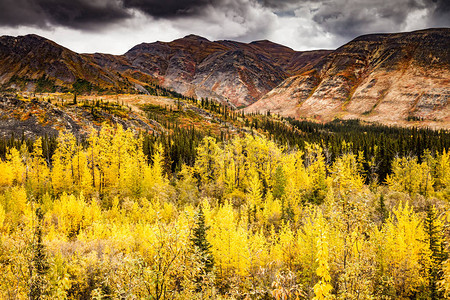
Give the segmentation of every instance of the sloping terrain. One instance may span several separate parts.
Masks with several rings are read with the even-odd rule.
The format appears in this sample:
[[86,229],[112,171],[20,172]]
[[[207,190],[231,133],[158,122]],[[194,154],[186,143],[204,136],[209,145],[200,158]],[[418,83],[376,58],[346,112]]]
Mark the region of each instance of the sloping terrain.
[[11,87],[21,90],[54,90],[58,87],[63,86],[70,86],[78,80],[83,80],[91,84],[101,87],[123,88],[129,85],[124,77],[117,72],[103,68],[94,62],[91,56],[78,54],[51,41],[36,35],[27,35],[18,37],[4,36],[0,37],[0,83],[5,84]]
[[[233,106],[245,106],[257,100],[288,77],[310,64],[310,60],[302,56],[303,52],[297,52],[287,47],[267,41],[256,41],[248,44],[230,41],[222,41],[212,42],[204,38],[193,35],[170,42],[143,43],[136,46],[123,55],[114,55],[98,53],[92,54],[78,54],[51,41],[36,35],[27,35],[16,37],[6,36],[0,37],[0,81],[4,89],[11,88],[18,90],[43,91],[72,90],[73,84],[88,85],[86,91],[145,92],[143,86],[150,84],[158,84],[186,95],[198,98],[208,97]],[[329,52],[324,51],[306,52],[306,57],[320,58]]]
[[322,58],[310,69],[297,76],[290,77],[256,103],[246,108],[246,112],[258,111],[263,113],[269,111],[286,116],[314,118],[327,121],[336,117],[345,118],[360,118],[370,121],[378,121],[391,124],[417,120],[440,121],[447,125],[450,121],[450,29],[431,29],[408,33],[367,35],[359,37]]
[[[297,52],[287,47],[267,41],[258,41],[247,44],[231,41],[219,41],[213,42],[198,36],[191,35],[168,43],[161,42],[140,44],[134,47],[124,55],[136,69],[144,73],[150,74],[160,79],[164,86],[173,88],[178,92],[189,96],[214,98],[223,102],[227,102],[234,106],[245,106],[254,102],[266,93],[275,87],[283,80],[310,63],[301,58],[302,52]],[[312,51],[315,58],[321,57],[328,53],[327,51]]]
[[78,54],[44,38],[34,35],[15,37],[6,36],[0,37],[0,83],[3,90],[44,92],[69,91],[79,93],[148,93],[147,85],[170,89],[189,97],[198,98],[209,98],[233,107],[246,107],[245,112],[271,112],[286,116],[327,121],[337,118],[350,119],[357,118],[389,124],[407,125],[416,124],[443,128],[450,124],[450,108],[448,104],[450,96],[450,29],[442,28],[395,34],[377,34],[361,36],[334,51],[322,50],[297,52],[289,48],[266,40],[249,43],[230,41],[210,41],[199,36],[191,35],[169,42],[141,43],[123,55],[97,54]]
[[85,136],[94,128],[100,129],[104,123],[116,126],[120,125],[125,129],[131,128],[134,132],[145,132],[159,135],[168,133],[175,128],[194,128],[199,131],[219,136],[223,132],[227,134],[246,131],[243,120],[237,117],[239,113],[226,110],[225,106],[213,105],[206,105],[196,101],[192,102],[187,99],[180,99],[140,94],[112,95],[97,96],[93,95],[81,95],[76,98],[69,94],[56,93],[44,94],[23,93],[22,95],[0,95],[0,138],[20,137],[33,138],[40,136],[57,136],[59,131],[64,130],[72,132],[76,137]]

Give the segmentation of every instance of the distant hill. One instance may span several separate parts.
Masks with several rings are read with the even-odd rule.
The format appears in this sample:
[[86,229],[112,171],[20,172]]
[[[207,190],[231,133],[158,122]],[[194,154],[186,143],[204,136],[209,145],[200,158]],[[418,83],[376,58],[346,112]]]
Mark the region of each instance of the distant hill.
[[[13,88],[24,90],[52,91],[64,87],[72,87],[72,84],[77,82],[94,85],[98,88],[108,87],[109,88],[123,88],[129,85],[124,77],[116,71],[106,69],[101,67],[94,61],[90,55],[84,55],[76,53],[49,40],[36,35],[27,35],[18,37],[4,36],[0,37],[0,83]],[[114,60],[119,60],[119,58],[114,57]]]
[[146,85],[168,89],[192,98],[209,98],[236,108],[245,108],[246,112],[271,112],[286,116],[327,121],[337,118],[350,119],[358,118],[370,121],[403,125],[412,121],[423,121],[437,127],[446,127],[450,122],[450,28],[442,28],[403,33],[366,35],[359,37],[335,50],[297,51],[266,40],[244,43],[233,41],[210,41],[202,37],[191,35],[169,42],[143,43],[135,46],[123,55],[97,54],[78,54],[51,41],[35,35],[29,35],[16,37],[6,36],[0,37],[0,82],[3,90],[11,89],[42,92],[55,91],[73,91],[79,94],[94,92],[131,93],[147,93]]
[[297,52],[287,47],[267,41],[258,41],[247,44],[231,41],[221,41],[213,42],[201,37],[192,35],[170,42],[143,43],[136,46],[123,55],[96,54],[78,54],[36,34],[16,37],[6,36],[0,37],[0,81],[4,86],[24,90],[35,90],[42,91],[61,90],[62,86],[70,90],[75,82],[92,84],[90,89],[99,90],[125,91],[138,90],[147,84],[157,83],[189,96],[198,97],[208,97],[233,106],[245,106],[254,102],[288,77],[329,52],[319,51]]
[[258,111],[263,113],[269,111],[285,116],[314,118],[325,121],[335,118],[358,118],[392,124],[418,120],[450,122],[450,28],[417,31],[408,33],[365,35],[357,38],[320,59],[309,69],[298,75],[288,78],[258,101],[246,109],[247,112]]

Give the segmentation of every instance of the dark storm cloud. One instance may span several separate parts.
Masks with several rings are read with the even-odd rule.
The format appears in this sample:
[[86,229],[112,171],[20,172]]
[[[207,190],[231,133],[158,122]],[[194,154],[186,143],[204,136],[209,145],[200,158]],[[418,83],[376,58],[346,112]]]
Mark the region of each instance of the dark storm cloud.
[[436,8],[430,18],[430,24],[431,26],[440,27],[446,27],[450,26],[450,1],[446,0],[438,0],[432,2],[436,4]]
[[[132,19],[138,15],[150,17],[154,20],[167,20],[175,23],[178,28],[183,27],[190,28],[194,18],[212,26],[233,25],[224,28],[222,36],[241,36],[249,39],[271,34],[276,22],[280,28],[288,18],[291,26],[296,24],[291,20],[296,19],[299,29],[318,28],[318,32],[328,33],[334,36],[347,39],[362,34],[374,32],[387,32],[400,31],[406,28],[414,27],[409,25],[419,14],[424,26],[441,26],[445,27],[450,25],[450,0],[284,0],[0,0],[0,26],[13,27],[24,25],[46,28],[57,26],[86,30],[94,30],[116,24],[128,19]],[[241,35],[236,34],[236,24],[241,24],[240,30],[246,32]]]
[[9,26],[13,27],[21,25],[34,25],[41,26],[45,25],[46,20],[44,19],[46,18],[40,7],[34,1],[30,0],[2,0],[0,3],[0,25]]
[[149,16],[164,18],[170,18],[182,16],[201,15],[204,8],[210,5],[219,5],[222,0],[115,0],[0,0],[0,26],[11,26],[28,25],[40,27],[44,27],[48,25],[60,25],[71,28],[89,29],[93,26],[111,24],[132,17],[131,9],[135,9]]
[[281,14],[288,10],[298,10],[298,17],[309,16],[313,22],[317,24],[326,31],[338,36],[348,38],[367,33],[376,32],[390,32],[399,31],[407,25],[408,17],[420,12],[424,14],[424,19],[428,21],[423,25],[431,27],[436,26],[446,27],[450,26],[450,0],[397,0],[393,1],[377,0],[257,0],[263,5],[272,9]]
[[120,1],[102,0],[5,0],[1,0],[0,5],[0,25],[13,27],[21,25],[25,25],[41,27],[46,27],[50,25],[59,25],[71,28],[86,29],[90,29],[93,27],[117,22],[123,20],[132,16],[128,10],[124,8]]
[[201,14],[205,6],[217,4],[222,1],[220,0],[152,0],[123,0],[124,7],[137,9],[149,15],[156,17],[166,17],[168,18],[180,16],[185,16]]
[[394,1],[372,0],[348,1],[343,1],[324,2],[314,14],[312,19],[319,24],[327,31],[345,37],[354,37],[363,33],[378,32],[398,31],[407,20],[408,16],[413,12],[427,8],[427,4],[421,1],[401,0]]

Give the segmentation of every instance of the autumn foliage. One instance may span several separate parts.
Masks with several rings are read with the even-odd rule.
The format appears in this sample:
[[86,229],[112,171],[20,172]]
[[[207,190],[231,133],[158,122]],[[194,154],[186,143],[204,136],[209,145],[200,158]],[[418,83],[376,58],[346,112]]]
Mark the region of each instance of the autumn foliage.
[[316,144],[306,144],[304,151],[283,147],[262,136],[242,135],[222,143],[208,136],[199,144],[193,166],[183,165],[177,173],[171,173],[163,147],[157,146],[149,162],[143,151],[143,139],[132,132],[104,125],[100,131],[93,130],[86,142],[80,143],[69,133],[60,133],[56,150],[51,158],[43,156],[41,140],[37,138],[31,154],[26,147],[8,149],[7,159],[0,161],[0,299],[404,299],[443,299],[450,296],[449,224],[450,220],[450,152],[425,153],[424,157],[397,157],[385,182],[367,185],[364,154],[345,151],[331,163],[326,157],[326,150]]

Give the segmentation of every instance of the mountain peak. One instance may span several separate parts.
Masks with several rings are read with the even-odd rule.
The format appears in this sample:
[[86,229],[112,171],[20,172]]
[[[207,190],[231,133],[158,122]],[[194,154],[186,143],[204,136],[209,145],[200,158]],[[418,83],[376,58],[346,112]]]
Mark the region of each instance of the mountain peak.
[[199,41],[205,41],[209,42],[209,40],[203,37],[193,34],[191,34],[184,36],[182,39],[194,40]]

